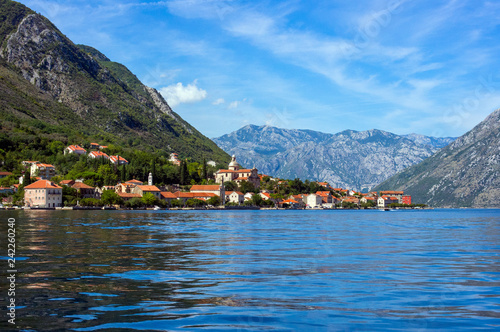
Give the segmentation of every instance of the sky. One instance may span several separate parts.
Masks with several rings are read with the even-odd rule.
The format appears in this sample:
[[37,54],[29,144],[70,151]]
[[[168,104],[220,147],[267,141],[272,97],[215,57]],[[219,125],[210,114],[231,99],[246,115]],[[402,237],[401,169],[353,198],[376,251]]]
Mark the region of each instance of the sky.
[[85,44],[98,49],[113,61],[124,64],[145,84],[158,90],[177,113],[210,139],[232,132],[248,124],[267,125],[290,129],[308,129],[331,133],[348,129],[359,130],[379,129],[398,134],[415,133],[439,137],[463,135],[500,106],[500,2],[496,0],[426,0],[294,1],[142,0],[19,0],[24,4],[49,19],[76,44]]

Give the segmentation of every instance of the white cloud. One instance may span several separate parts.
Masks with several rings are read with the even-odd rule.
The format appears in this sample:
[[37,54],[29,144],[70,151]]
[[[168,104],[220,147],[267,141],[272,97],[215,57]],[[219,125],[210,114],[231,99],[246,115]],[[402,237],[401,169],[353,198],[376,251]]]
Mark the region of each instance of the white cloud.
[[218,105],[226,103],[224,102],[226,101],[222,98],[220,98],[216,100],[211,104],[214,105]]
[[195,80],[194,82],[185,86],[180,82],[176,84],[161,88],[159,90],[162,95],[166,100],[171,107],[174,107],[182,103],[192,103],[201,101],[207,97],[207,91],[202,89],[197,86],[197,81]]
[[235,101],[231,102],[228,106],[228,109],[233,109],[238,107],[240,103],[239,101]]

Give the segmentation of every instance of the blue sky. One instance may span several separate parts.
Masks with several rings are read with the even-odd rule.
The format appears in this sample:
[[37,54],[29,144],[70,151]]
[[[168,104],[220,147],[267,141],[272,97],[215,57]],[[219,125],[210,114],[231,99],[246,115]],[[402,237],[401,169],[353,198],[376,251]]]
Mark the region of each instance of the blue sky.
[[125,64],[143,83],[160,91],[175,111],[208,137],[216,137],[238,129],[247,124],[270,125],[284,128],[309,129],[332,133],[348,129],[359,130],[380,129],[399,134],[417,133],[434,136],[461,136],[500,106],[500,2],[479,0],[438,0],[406,1],[402,0],[338,1],[237,1],[191,0],[154,1],[126,0],[100,1],[86,0],[20,0],[26,5],[50,19],[65,34],[76,43],[94,46],[114,61]]

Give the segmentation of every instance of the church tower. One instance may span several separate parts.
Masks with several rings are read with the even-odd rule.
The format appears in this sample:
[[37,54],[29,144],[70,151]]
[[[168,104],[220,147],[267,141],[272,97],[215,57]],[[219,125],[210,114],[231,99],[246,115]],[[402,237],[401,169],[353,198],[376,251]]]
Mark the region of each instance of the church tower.
[[236,158],[234,154],[232,157],[231,163],[230,161],[228,169],[234,171],[238,171],[240,167],[240,166],[236,160]]
[[148,178],[148,185],[151,186],[153,185],[153,176],[151,172],[150,171]]

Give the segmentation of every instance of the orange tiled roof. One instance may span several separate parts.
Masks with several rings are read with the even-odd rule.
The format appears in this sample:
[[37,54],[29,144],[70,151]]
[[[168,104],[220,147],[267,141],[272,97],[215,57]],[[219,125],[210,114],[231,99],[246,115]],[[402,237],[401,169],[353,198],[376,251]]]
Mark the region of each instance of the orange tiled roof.
[[132,180],[126,181],[125,184],[138,184],[142,185],[143,183],[144,182],[134,179]]
[[193,185],[190,190],[191,191],[195,191],[193,190],[200,191],[216,191],[220,190],[220,185]]
[[382,191],[379,193],[383,196],[384,195],[403,195],[404,193],[404,191]]
[[140,194],[128,193],[116,193],[122,198],[133,198],[137,197],[140,198],[141,196]]
[[31,184],[25,187],[25,189],[61,189],[63,188],[57,185],[53,182],[48,180],[38,180],[38,181]]
[[150,192],[152,191],[156,192],[160,192],[160,189],[157,187],[153,185],[138,185],[137,187],[141,189],[142,191],[146,191]]
[[94,189],[94,187],[92,187],[82,182],[77,182],[71,186],[72,188],[77,189]]
[[97,158],[98,157],[103,157],[109,159],[109,156],[107,154],[100,151],[93,151],[91,152],[90,152],[89,156],[93,156]]
[[70,149],[72,151],[82,151],[86,152],[86,150],[81,147],[77,145],[71,145],[66,148]]
[[115,163],[121,161],[128,163],[128,161],[122,157],[118,155],[114,155],[116,156],[110,156],[109,159],[113,162]]
[[0,171],[0,175],[8,176],[13,174],[10,172],[4,171]]
[[161,192],[162,199],[163,198],[177,198],[177,196],[176,196],[171,192]]

